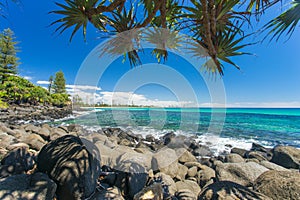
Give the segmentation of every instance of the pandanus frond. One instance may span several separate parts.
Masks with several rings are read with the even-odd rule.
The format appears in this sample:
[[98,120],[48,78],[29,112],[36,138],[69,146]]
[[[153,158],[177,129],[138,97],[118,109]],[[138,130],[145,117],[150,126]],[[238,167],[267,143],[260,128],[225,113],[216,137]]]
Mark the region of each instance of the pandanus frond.
[[[86,37],[86,30],[88,22],[90,22],[97,28],[101,29],[105,31],[105,22],[107,18],[104,14],[100,13],[95,15],[94,11],[97,6],[99,6],[98,1],[99,0],[65,0],[66,4],[58,3],[55,4],[61,8],[61,10],[58,10],[50,12],[51,13],[62,15],[63,17],[50,24],[53,25],[58,24],[60,25],[56,28],[55,32],[59,32],[59,34],[61,34],[66,30],[72,27],[74,27],[70,37],[70,41],[71,41],[76,32],[81,28],[82,28],[82,32],[85,39]],[[104,3],[104,1],[103,0],[100,4],[100,5]]]
[[291,37],[291,36],[298,24],[300,19],[300,0],[295,0],[291,2],[291,7],[280,15],[274,19],[269,22],[264,26],[264,30],[269,30],[268,35],[272,35],[271,40],[273,40],[277,36],[276,40],[277,42],[282,35],[282,34],[287,33],[285,34],[289,36],[287,37]]

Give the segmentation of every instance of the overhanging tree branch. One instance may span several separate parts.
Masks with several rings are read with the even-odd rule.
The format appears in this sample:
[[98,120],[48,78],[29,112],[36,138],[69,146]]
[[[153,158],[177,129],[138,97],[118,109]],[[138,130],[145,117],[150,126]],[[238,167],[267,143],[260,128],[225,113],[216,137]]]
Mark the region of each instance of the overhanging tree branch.
[[150,13],[148,13],[148,15],[146,19],[140,24],[137,25],[136,28],[141,28],[147,26],[152,20],[153,19],[160,8],[163,2],[163,1],[162,1],[159,0],[155,2],[155,6],[152,12]]

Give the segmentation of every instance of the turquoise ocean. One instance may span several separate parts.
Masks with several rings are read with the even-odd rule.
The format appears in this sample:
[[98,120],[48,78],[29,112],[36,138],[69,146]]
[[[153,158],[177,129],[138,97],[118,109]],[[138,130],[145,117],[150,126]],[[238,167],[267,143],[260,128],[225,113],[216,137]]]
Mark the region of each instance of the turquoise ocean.
[[106,127],[120,127],[125,130],[129,130],[137,134],[146,135],[151,134],[156,137],[160,137],[165,134],[172,131],[177,134],[190,135],[197,136],[197,141],[212,148],[216,152],[222,152],[227,150],[231,147],[236,147],[250,149],[253,142],[258,143],[267,147],[273,147],[277,145],[291,145],[300,148],[300,108],[206,108],[141,108],[110,107],[106,108],[90,108],[90,112],[75,118],[68,119],[55,123],[69,124],[76,123],[91,129],[96,129]]

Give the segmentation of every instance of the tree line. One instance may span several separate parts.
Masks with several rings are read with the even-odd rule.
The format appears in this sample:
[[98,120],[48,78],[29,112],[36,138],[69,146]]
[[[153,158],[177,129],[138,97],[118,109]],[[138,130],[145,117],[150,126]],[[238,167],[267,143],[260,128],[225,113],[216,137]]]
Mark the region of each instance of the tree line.
[[0,35],[0,83],[1,81],[0,90],[0,108],[4,108],[9,106],[11,104],[19,104],[42,105],[51,105],[61,107],[66,106],[69,102],[69,98],[66,92],[65,85],[65,80],[64,75],[62,71],[57,72],[54,79],[53,84],[49,86],[48,90],[40,86],[35,85],[29,81],[19,76],[17,68],[20,60],[17,56],[18,48],[18,42],[17,42],[13,32],[8,28],[3,31]]

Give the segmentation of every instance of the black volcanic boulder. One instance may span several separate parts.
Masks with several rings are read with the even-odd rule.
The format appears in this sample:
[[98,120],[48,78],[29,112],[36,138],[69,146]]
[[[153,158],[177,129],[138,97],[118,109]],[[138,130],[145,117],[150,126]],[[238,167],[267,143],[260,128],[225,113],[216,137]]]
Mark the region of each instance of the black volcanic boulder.
[[92,155],[97,154],[96,148],[91,149],[92,143],[86,144],[88,141],[83,142],[80,138],[71,135],[67,135],[54,140],[43,147],[38,155],[37,162],[37,166],[38,170],[47,174],[51,179],[55,181],[57,185],[57,189],[56,193],[59,200],[75,200],[84,199],[91,196],[95,191],[97,184],[97,179],[100,174],[100,163],[98,159]]

